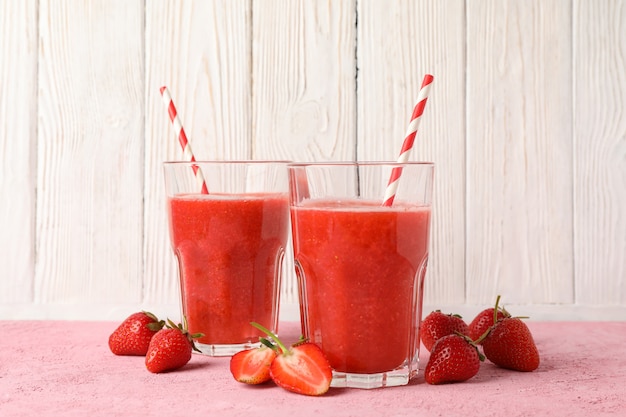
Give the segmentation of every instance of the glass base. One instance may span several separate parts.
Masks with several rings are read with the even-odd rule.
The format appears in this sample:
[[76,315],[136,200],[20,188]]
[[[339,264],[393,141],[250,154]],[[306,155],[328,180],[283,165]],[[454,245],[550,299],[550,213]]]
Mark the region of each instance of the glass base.
[[252,342],[237,344],[206,344],[200,343],[196,341],[195,344],[197,348],[200,352],[194,352],[196,353],[214,357],[227,356],[231,356],[243,350],[257,348],[262,345],[258,342]]
[[397,369],[381,373],[371,374],[358,374],[333,371],[333,377],[331,383],[331,387],[342,387],[368,389],[407,385],[409,380],[417,376],[417,370],[410,371],[408,367]]

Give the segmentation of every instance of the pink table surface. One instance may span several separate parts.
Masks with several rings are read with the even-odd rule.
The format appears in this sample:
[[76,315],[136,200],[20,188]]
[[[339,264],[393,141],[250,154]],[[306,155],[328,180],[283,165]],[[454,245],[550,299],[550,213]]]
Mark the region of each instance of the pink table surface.
[[[117,357],[108,350],[107,339],[118,323],[105,322],[39,321],[0,321],[0,416],[180,416],[193,414],[203,416],[459,416],[503,417],[544,415],[583,416],[626,415],[626,322],[528,322],[543,360],[538,370],[529,374],[499,369],[487,361],[482,365],[478,375],[465,383],[435,386],[426,384],[421,375],[406,386],[371,390],[333,388],[323,397],[307,397],[288,392],[272,384],[249,386],[235,382],[228,371],[229,358],[213,358],[197,355],[180,371],[163,374],[151,374],[144,368],[144,357]],[[298,339],[299,326],[295,323],[281,323],[281,334],[288,342]],[[420,372],[425,366],[429,353],[423,349]]]

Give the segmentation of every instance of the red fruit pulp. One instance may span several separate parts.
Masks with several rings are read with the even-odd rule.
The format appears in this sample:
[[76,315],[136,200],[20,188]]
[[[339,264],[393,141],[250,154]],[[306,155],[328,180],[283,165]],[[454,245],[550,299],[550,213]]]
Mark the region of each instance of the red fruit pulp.
[[282,259],[288,236],[289,212],[287,194],[273,194],[260,193],[236,195],[213,194],[207,195],[194,194],[178,195],[168,200],[171,243],[178,260],[182,296],[183,312],[187,318],[189,333],[204,333],[197,341],[206,344],[235,344],[256,341],[262,333],[248,324],[252,321],[263,323],[276,330],[280,272]]
[[292,222],[295,258],[302,294],[303,333],[311,341],[319,345],[336,371],[351,373],[379,373],[396,369],[418,353],[417,335],[418,317],[421,313],[422,287],[428,253],[430,207],[417,207],[397,203],[392,207],[382,207],[379,201],[344,200],[340,201],[312,200],[299,207],[292,207]]

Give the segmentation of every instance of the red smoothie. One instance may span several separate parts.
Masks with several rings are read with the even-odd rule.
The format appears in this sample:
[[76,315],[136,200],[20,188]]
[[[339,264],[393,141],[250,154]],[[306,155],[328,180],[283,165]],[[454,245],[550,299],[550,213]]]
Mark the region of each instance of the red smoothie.
[[381,207],[380,202],[367,202],[356,200],[335,201],[311,200],[291,209],[296,270],[301,284],[301,305],[303,320],[303,333],[322,348],[334,369],[340,372],[363,374],[381,373],[396,369],[417,354],[418,320],[425,267],[428,255],[430,208],[397,204],[392,207]]
[[214,194],[207,195],[193,194],[183,194],[168,199],[168,211],[172,246],[179,263],[179,268],[183,309],[191,333],[204,333],[204,337],[196,340],[204,344],[237,344],[257,341],[262,334],[248,323],[255,321],[276,331],[281,265],[288,236],[289,218],[288,194],[268,194],[260,193],[234,195]]

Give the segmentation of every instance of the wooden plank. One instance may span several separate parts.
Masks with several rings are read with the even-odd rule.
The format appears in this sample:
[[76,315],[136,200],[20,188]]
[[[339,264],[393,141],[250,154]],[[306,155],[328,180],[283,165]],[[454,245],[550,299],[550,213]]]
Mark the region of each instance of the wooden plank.
[[465,167],[464,113],[465,109],[465,5],[463,1],[442,2],[434,0],[416,2],[409,0],[391,2],[380,0],[358,3],[358,159],[363,160],[394,160],[398,157],[405,133],[424,75],[430,72],[435,78],[410,159],[436,162],[430,256],[426,281],[425,302],[435,304],[462,304],[465,300],[465,228],[464,205]]
[[145,182],[145,272],[145,305],[150,308],[179,302],[178,278],[175,259],[170,246],[167,224],[162,166],[164,160],[182,160],[182,152],[171,127],[159,91],[160,86],[168,86],[197,159],[245,159],[251,156],[250,17],[250,0],[183,1],[146,1],[146,105]]
[[576,303],[598,305],[626,305],[626,288],[623,283],[626,276],[626,39],[626,0],[604,1],[599,4],[576,0],[574,4],[574,171],[575,196],[574,204]]
[[[282,159],[303,161],[353,160],[356,142],[356,121],[355,48],[356,34],[354,1],[344,2],[272,0],[253,2],[252,66],[253,92],[253,126],[254,136],[252,156],[256,159]],[[286,316],[298,302],[298,291],[293,264],[292,247],[288,246],[281,292],[281,315]]]
[[494,1],[482,0],[468,3],[467,76],[467,228],[466,246],[468,303],[491,304],[499,292],[511,303],[573,303],[572,202],[572,144],[571,3],[567,1]]
[[37,123],[37,0],[12,0],[0,2],[0,195],[2,199],[0,206],[0,275],[0,304],[8,303],[32,302],[35,258],[35,187],[36,175],[35,158]]
[[356,132],[355,105],[356,92],[355,83],[355,1],[342,2],[312,1],[270,0],[253,2],[253,65],[252,69],[255,136],[253,154],[254,158],[286,159],[300,161],[351,160],[354,156]]
[[[178,283],[166,225],[161,161],[181,157],[158,92],[160,85],[169,85],[196,152],[201,158],[285,158],[298,160],[395,159],[424,72],[436,76],[412,159],[429,159],[437,163],[432,249],[426,292],[427,306],[471,312],[492,303],[497,292],[521,315],[526,307],[533,319],[624,319],[626,262],[626,206],[624,148],[626,134],[624,61],[626,8],[624,0],[586,1],[462,1],[410,0],[357,2],[217,0],[205,1],[0,1],[0,197],[0,318],[123,318],[131,308],[145,307],[170,314],[178,306]],[[287,277],[283,291],[283,311],[292,319],[297,319],[295,279]]]
[[87,309],[94,303],[140,302],[142,289],[143,175],[142,171],[143,103],[143,2],[139,0],[61,1],[41,0],[39,14],[40,33],[39,54],[39,117],[37,159],[37,262],[35,284],[35,302],[47,304],[78,304]]

